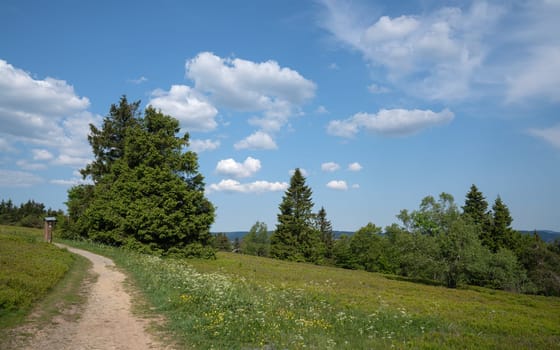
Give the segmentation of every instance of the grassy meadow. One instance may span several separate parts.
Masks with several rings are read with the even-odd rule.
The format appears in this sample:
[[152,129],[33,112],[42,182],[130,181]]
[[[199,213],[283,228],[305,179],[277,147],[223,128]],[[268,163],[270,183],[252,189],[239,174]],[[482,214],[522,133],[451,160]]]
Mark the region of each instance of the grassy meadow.
[[[23,321],[25,317],[36,304],[47,296],[59,282],[68,276],[67,272],[77,265],[77,260],[72,254],[53,245],[42,241],[42,230],[38,229],[7,226],[0,226],[0,330],[15,326]],[[87,263],[80,260],[78,265],[83,266],[78,280],[81,281],[83,273],[86,269]]]
[[168,321],[166,328],[181,347],[199,349],[364,349],[393,348],[518,349],[547,349],[560,348],[560,298],[522,295],[480,288],[452,289],[415,283],[392,276],[226,253],[219,253],[217,260],[186,260],[164,259],[86,243],[72,243],[111,257],[130,274],[133,280],[153,306],[152,310],[165,316]]

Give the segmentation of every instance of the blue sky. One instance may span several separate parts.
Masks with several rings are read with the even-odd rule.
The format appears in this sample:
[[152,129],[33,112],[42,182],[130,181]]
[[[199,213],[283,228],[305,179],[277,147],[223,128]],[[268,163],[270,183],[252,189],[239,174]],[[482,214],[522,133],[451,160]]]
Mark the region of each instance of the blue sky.
[[68,187],[82,181],[77,171],[91,160],[91,149],[87,141],[88,123],[98,124],[121,95],[150,104],[180,120],[183,131],[188,131],[206,182],[207,197],[218,207],[213,231],[247,230],[257,221],[263,221],[273,230],[279,205],[294,168],[304,169],[317,210],[323,205],[336,230],[355,230],[369,222],[384,226],[395,222],[400,209],[416,209],[424,196],[450,192],[461,206],[472,183],[477,185],[491,204],[499,194],[510,209],[516,229],[560,229],[560,0],[511,1],[342,1],[328,0],[306,1],[50,1],[7,0],[0,2],[0,197],[20,203],[32,199],[63,210]]

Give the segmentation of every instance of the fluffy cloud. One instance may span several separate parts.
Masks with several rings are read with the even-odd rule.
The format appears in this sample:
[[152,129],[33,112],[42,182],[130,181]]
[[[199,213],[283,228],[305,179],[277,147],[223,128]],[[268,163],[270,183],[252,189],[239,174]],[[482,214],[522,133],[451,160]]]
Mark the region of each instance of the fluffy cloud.
[[172,85],[169,91],[165,91],[159,89],[152,92],[152,99],[147,103],[158,109],[161,109],[163,113],[170,115],[179,120],[182,127],[187,131],[209,131],[214,129],[218,126],[215,118],[218,112],[214,106],[205,100],[203,96],[187,86],[183,85]]
[[265,132],[261,131],[257,131],[244,139],[234,144],[234,148],[237,150],[243,149],[268,150],[277,149],[277,145],[269,134]]
[[321,166],[321,170],[327,172],[332,172],[336,171],[341,168],[340,167],[339,164],[338,164],[334,162],[326,162],[328,163],[323,163]]
[[236,58],[221,58],[209,52],[202,52],[192,59],[186,62],[186,76],[193,80],[195,89],[205,94],[218,105],[241,111],[261,112],[265,115],[261,118],[252,118],[251,123],[260,127],[266,131],[275,131],[285,124],[290,116],[298,113],[299,107],[314,96],[316,87],[312,81],[306,79],[296,71],[289,68],[281,67],[276,61],[268,61],[259,63]]
[[[42,80],[35,79],[28,73],[11,65],[4,61],[0,60],[0,121],[2,138],[6,144],[3,148],[8,149],[12,148],[9,144],[18,142],[24,145],[33,145],[42,147],[40,151],[32,151],[32,160],[50,161],[60,164],[83,166],[92,154],[87,141],[87,135],[89,131],[89,124],[98,124],[101,118],[88,112],[89,100],[85,97],[80,97],[75,94],[74,88],[65,81],[47,77]],[[28,168],[38,166],[26,161],[20,165]]]
[[528,131],[530,135],[534,136],[543,140],[555,147],[560,148],[560,123],[552,127],[541,129],[531,129]]
[[338,190],[347,190],[348,188],[346,181],[340,180],[333,180],[329,182],[328,182],[326,186],[331,189]]
[[190,148],[194,151],[198,153],[206,151],[211,151],[215,150],[220,147],[220,143],[221,144],[219,140],[214,141],[210,139],[201,140],[195,139],[190,141]]
[[54,157],[52,154],[52,153],[45,149],[33,149],[32,152],[34,161],[35,160],[49,160],[53,158]]
[[220,160],[216,166],[216,170],[219,174],[236,177],[237,178],[243,178],[252,176],[261,169],[261,164],[260,160],[249,157],[242,163],[237,162],[233,159]]
[[29,73],[16,68],[0,59],[0,121],[3,133],[18,137],[41,139],[48,139],[49,135],[58,134],[62,132],[58,125],[63,118],[84,110],[89,107],[89,99],[76,96],[73,87],[62,80],[58,80],[48,77],[43,80],[34,80]]
[[396,109],[388,110],[382,109],[377,114],[359,113],[345,120],[334,120],[330,122],[327,128],[328,133],[332,135],[349,138],[354,136],[362,128],[368,131],[391,136],[404,136],[413,134],[430,127],[445,124],[449,122],[454,118],[454,114],[450,111],[446,109],[438,113],[428,110],[414,110]]
[[[493,1],[473,1],[466,6],[430,8],[429,4],[416,14],[389,16],[373,16],[371,9],[358,8],[357,3],[335,0],[318,0],[325,6],[320,24],[337,39],[348,47],[361,53],[377,77],[384,77],[391,86],[413,95],[429,99],[446,100],[464,99],[480,94],[484,95],[505,93],[506,102],[512,102],[537,97],[546,97],[554,103],[560,101],[560,71],[558,67],[560,38],[557,34],[560,6],[558,1],[539,1],[515,2],[515,6]],[[379,85],[372,85],[371,92],[380,93]]]
[[43,182],[43,179],[33,174],[28,172],[16,171],[0,169],[0,187],[29,187],[36,184]]
[[218,184],[212,184],[208,186],[207,191],[208,193],[217,192],[225,192],[248,193],[256,193],[271,192],[284,191],[288,188],[288,184],[284,182],[279,182],[257,181],[251,183],[247,183],[243,184],[235,180],[229,179],[220,181]]
[[[365,19],[358,9],[353,9],[344,1],[324,0],[325,12],[322,25],[333,34],[335,38],[362,53],[365,59],[375,67],[384,67],[389,80],[409,93],[432,99],[455,99],[468,97],[474,71],[481,66],[488,49],[483,39],[501,17],[503,10],[499,7],[483,2],[475,2],[470,8],[446,7],[419,15],[404,15],[395,17],[381,16],[372,22]],[[386,91],[375,86],[372,92],[378,93]]]
[[363,169],[360,163],[356,162],[355,162],[348,165],[348,170],[350,171],[357,172]]

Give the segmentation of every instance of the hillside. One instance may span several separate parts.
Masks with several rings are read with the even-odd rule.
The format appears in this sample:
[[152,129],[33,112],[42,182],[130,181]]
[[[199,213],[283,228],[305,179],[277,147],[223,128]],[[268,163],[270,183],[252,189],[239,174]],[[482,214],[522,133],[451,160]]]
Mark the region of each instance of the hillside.
[[535,230],[531,231],[526,230],[522,231],[518,231],[524,234],[529,234],[531,235],[536,231],[542,240],[549,243],[554,241],[556,240],[560,240],[560,232],[558,232],[550,230]]
[[453,289],[416,283],[400,277],[269,259],[230,253],[219,253],[217,260],[172,260],[124,252],[119,249],[90,247],[113,258],[117,264],[132,273],[133,279],[152,303],[154,310],[163,314],[170,322],[168,328],[184,347],[201,349],[220,348],[236,349],[249,348],[274,348],[299,349],[304,347],[322,349],[409,348],[550,349],[560,345],[560,298],[523,295],[481,288]]

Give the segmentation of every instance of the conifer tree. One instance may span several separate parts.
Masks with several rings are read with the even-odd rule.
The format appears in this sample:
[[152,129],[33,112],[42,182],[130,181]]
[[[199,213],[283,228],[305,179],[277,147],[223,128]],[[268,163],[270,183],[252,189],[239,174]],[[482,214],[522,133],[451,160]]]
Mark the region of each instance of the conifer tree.
[[513,241],[514,233],[511,227],[513,220],[510,214],[509,209],[498,195],[492,208],[493,213],[490,231],[491,241],[489,247],[492,251],[496,252],[501,248],[505,248],[512,249],[514,244]]
[[299,169],[296,169],[290,181],[290,185],[284,194],[283,199],[279,207],[278,222],[277,227],[271,238],[271,256],[281,259],[301,261],[317,262],[324,253],[324,247],[319,237],[319,233],[314,227],[314,215],[312,211],[313,206],[311,189],[305,183],[305,178]]
[[320,233],[321,240],[325,247],[325,257],[330,258],[332,257],[334,237],[332,226],[331,222],[327,218],[327,214],[325,209],[322,206],[317,214],[316,219],[316,226]]
[[126,96],[122,96],[118,105],[114,104],[111,105],[109,115],[104,118],[101,129],[90,123],[90,134],[87,136],[94,155],[94,161],[80,171],[83,177],[91,176],[92,180],[96,182],[104,175],[109,173],[114,162],[124,155],[124,151],[127,131],[138,124],[140,113],[139,109],[140,101],[129,103]]
[[466,196],[465,205],[462,207],[463,211],[463,216],[475,224],[478,232],[479,238],[481,240],[482,244],[489,248],[493,247],[492,239],[491,214],[488,210],[488,204],[483,194],[479,191],[477,187],[473,184]]
[[130,104],[123,95],[118,106],[112,104],[109,115],[104,120],[102,129],[91,126],[90,143],[93,149],[94,159],[81,173],[85,176],[91,176],[94,182],[92,190],[78,191],[74,188],[69,191],[69,212],[79,212],[78,224],[72,227],[85,231],[77,234],[94,240],[117,245],[125,245],[140,250],[185,255],[212,256],[210,227],[214,219],[214,206],[205,198],[203,177],[198,171],[198,161],[196,153],[187,150],[189,138],[188,133],[177,137],[180,129],[178,120],[148,106],[142,116],[138,111],[139,101]]
[[470,217],[473,222],[478,225],[483,226],[487,224],[488,220],[488,204],[483,194],[479,191],[477,187],[473,184],[470,189],[466,196],[465,205],[462,207],[464,215]]

